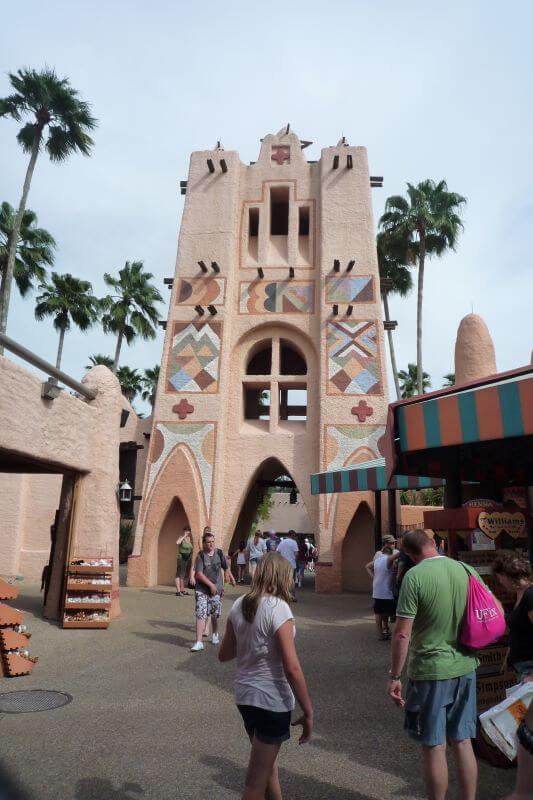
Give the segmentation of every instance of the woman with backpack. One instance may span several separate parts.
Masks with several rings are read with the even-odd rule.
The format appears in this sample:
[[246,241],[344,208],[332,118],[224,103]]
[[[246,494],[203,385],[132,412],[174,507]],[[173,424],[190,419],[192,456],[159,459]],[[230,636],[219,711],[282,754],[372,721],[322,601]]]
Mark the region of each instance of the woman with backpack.
[[249,593],[239,598],[231,609],[219,655],[221,662],[237,659],[237,672],[235,682],[235,699],[251,744],[251,751],[242,800],[268,797],[281,800],[282,796],[279,781],[277,760],[281,744],[290,738],[290,720],[296,697],[304,714],[293,724],[303,726],[300,744],[308,743],[313,729],[313,710],[305,679],[294,645],[295,628],[293,615],[289,605],[293,583],[291,564],[276,552],[270,552],[263,557],[257,567]]

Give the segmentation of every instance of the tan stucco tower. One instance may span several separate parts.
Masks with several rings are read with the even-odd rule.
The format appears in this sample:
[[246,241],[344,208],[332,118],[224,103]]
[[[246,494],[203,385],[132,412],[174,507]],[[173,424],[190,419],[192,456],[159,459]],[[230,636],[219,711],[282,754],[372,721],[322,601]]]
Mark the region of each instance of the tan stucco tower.
[[248,166],[241,163],[238,153],[217,148],[192,154],[167,324],[162,364],[134,551],[127,574],[130,586],[173,582],[177,533],[187,520],[196,533],[211,524],[221,547],[247,536],[261,481],[287,473],[295,481],[313,525],[321,554],[316,587],[327,592],[367,587],[362,567],[373,552],[373,497],[371,493],[311,497],[309,474],[378,457],[388,401],[379,285],[366,148],[340,144],[323,149],[319,162],[307,162],[299,137],[287,128],[263,138],[258,161]]

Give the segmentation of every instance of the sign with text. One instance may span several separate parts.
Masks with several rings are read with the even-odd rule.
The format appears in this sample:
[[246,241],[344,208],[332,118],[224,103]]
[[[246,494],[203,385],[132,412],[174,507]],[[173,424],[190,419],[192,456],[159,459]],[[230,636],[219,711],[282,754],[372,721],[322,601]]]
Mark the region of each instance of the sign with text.
[[485,534],[492,539],[504,532],[515,538],[525,536],[526,524],[525,516],[520,512],[513,513],[505,511],[500,511],[488,512],[482,511],[478,517],[478,528]]

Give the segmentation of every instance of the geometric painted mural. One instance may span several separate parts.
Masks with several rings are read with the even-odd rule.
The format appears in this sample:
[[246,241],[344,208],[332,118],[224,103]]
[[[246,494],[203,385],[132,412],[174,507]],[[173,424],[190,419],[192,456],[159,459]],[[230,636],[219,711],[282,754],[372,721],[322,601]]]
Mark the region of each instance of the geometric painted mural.
[[200,277],[196,278],[179,279],[176,295],[176,304],[189,305],[193,306],[198,304],[207,305],[221,305],[224,303],[225,283],[225,279],[217,277]]
[[314,313],[314,281],[297,282],[293,281],[255,281],[240,284],[240,313],[257,315],[273,313],[295,313],[310,314]]
[[[381,456],[379,442],[385,431],[385,425],[324,425],[324,469],[331,470],[341,469],[346,466],[375,459]],[[339,495],[329,495],[325,500],[326,519],[328,525],[329,515],[333,505],[332,500]]]
[[372,395],[381,393],[381,381],[378,350],[376,321],[343,319],[336,321],[327,321],[327,332],[328,394],[352,395],[367,394]]
[[[198,423],[188,422],[164,422],[156,424],[153,433],[151,457],[152,461],[148,467],[147,497],[154,484],[156,478],[167,457],[175,447],[181,444],[186,444],[194,456],[201,476],[207,512],[209,514],[211,502],[213,471],[215,455],[215,423],[211,422]],[[179,484],[179,475],[177,479]]]
[[214,393],[218,392],[219,363],[220,359],[222,322],[176,322],[173,327],[172,346],[169,355],[166,392],[199,392]]
[[374,298],[373,280],[372,276],[356,276],[344,277],[328,276],[326,279],[326,303],[354,303],[373,302]]

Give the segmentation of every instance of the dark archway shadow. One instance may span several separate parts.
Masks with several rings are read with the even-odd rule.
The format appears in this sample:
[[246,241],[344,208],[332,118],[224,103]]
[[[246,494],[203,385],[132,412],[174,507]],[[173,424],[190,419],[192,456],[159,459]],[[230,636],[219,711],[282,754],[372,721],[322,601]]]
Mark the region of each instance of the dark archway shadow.
[[176,570],[177,554],[177,548],[176,541],[178,537],[182,533],[184,526],[190,524],[182,502],[178,497],[174,497],[160,530],[157,545],[157,577],[158,585],[163,586],[174,586]]
[[361,502],[358,506],[349,525],[342,543],[342,590],[348,592],[368,592],[370,585],[370,580],[365,569],[365,565],[372,560],[374,553],[374,516],[366,502]]

